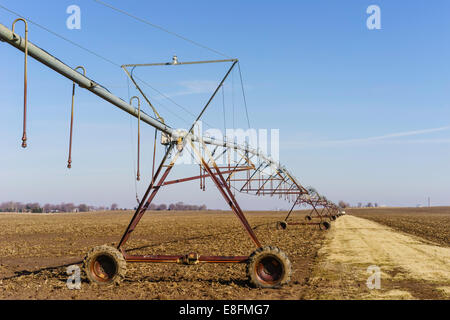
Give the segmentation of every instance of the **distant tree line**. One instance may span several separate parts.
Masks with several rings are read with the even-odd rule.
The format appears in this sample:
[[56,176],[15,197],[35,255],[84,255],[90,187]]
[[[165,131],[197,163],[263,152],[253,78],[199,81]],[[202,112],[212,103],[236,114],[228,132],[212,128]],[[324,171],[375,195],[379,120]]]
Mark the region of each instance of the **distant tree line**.
[[100,207],[85,205],[87,204],[82,204],[76,205],[72,203],[48,204],[41,205],[38,203],[25,203],[9,201],[10,202],[6,202],[0,203],[0,212],[17,212],[21,213],[23,212],[40,213],[63,212],[81,212],[98,211],[109,210],[109,208],[100,206]]
[[168,205],[164,204],[151,204],[148,210],[165,211],[163,210],[176,211],[200,211],[207,210],[207,209],[206,205],[193,205],[185,204],[182,202],[176,202],[178,203]]
[[[364,204],[360,202],[357,205],[358,208],[364,208],[362,207],[372,208],[372,207],[374,208],[378,207],[378,203],[367,202],[369,203],[365,204]],[[351,206],[350,204],[341,200],[338,204],[341,208],[350,208]]]
[[349,203],[347,203],[342,200],[340,200],[338,204],[340,208],[341,207],[342,208],[346,208],[351,207]]
[[358,204],[358,208],[366,207],[369,208],[375,207],[374,208],[378,207],[378,203],[375,203],[369,202],[366,204],[365,205],[360,202]]
[[168,207],[168,210],[172,210],[177,211],[183,210],[188,211],[186,210],[193,211],[200,211],[207,210],[207,209],[206,205],[193,205],[185,204],[182,202],[178,202],[174,204],[170,204]]
[[[48,213],[71,212],[81,212],[100,211],[113,210],[111,211],[128,210],[124,208],[119,208],[118,204],[114,203],[109,207],[101,206],[92,206],[84,204],[76,205],[72,203],[48,204],[41,205],[38,203],[25,203],[9,201],[7,202],[0,203],[0,212],[37,213]],[[193,205],[185,204],[182,202],[177,202],[177,203],[168,205],[164,204],[150,204],[149,210],[163,211],[167,210],[174,211],[200,211],[207,210],[206,205]]]

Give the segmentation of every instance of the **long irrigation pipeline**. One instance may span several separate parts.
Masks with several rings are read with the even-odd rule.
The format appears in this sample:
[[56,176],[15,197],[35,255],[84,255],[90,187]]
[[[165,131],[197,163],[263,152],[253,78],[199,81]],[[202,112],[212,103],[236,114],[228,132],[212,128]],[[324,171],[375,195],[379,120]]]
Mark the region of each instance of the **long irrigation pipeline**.
[[[155,263],[177,263],[189,265],[201,263],[245,263],[248,280],[256,287],[273,288],[280,287],[290,281],[291,265],[287,256],[279,248],[272,246],[263,246],[248,221],[234,194],[234,191],[261,196],[277,196],[294,203],[284,222],[286,226],[295,206],[305,203],[312,205],[315,213],[322,219],[326,216],[335,218],[340,215],[340,209],[330,201],[316,192],[303,187],[293,175],[283,166],[266,155],[258,149],[251,148],[248,144],[240,145],[233,141],[219,140],[195,134],[194,128],[222,87],[234,67],[238,63],[238,59],[225,59],[232,65],[192,125],[190,131],[175,130],[166,124],[127,69],[138,65],[125,65],[121,66],[154,112],[154,118],[141,110],[141,99],[135,95],[128,103],[117,97],[104,87],[86,76],[86,69],[81,66],[73,69],[55,57],[28,41],[28,25],[26,19],[20,18],[13,22],[12,31],[0,23],[0,40],[25,53],[24,86],[24,114],[22,146],[26,148],[27,86],[27,61],[30,56],[73,82],[68,168],[72,163],[71,156],[75,90],[75,84],[89,91],[138,119],[137,165],[136,180],[140,179],[139,163],[140,155],[140,123],[148,124],[161,134],[161,143],[165,148],[164,154],[157,166],[154,152],[153,173],[151,181],[117,247],[103,246],[93,248],[86,256],[84,263],[85,272],[90,281],[99,284],[109,284],[120,281],[126,274],[126,263],[140,262]],[[165,186],[189,181],[200,180],[201,189],[205,191],[206,177],[211,180],[237,218],[255,246],[255,251],[247,256],[216,256],[202,255],[192,252],[180,255],[129,255],[125,249],[125,244],[158,193]],[[189,147],[200,167],[200,175],[181,179],[171,180],[167,179],[182,151]],[[230,155],[238,156],[238,160],[232,164],[229,160],[227,165],[218,165],[216,152],[219,148],[220,154],[230,159]],[[206,61],[180,62],[174,57],[173,61],[163,65],[176,66],[186,64],[215,63],[224,61]],[[25,25],[25,39],[14,32],[14,26],[17,21],[23,21]],[[132,105],[133,100],[137,100],[137,108]],[[317,207],[323,207],[322,212],[317,212]],[[215,147],[212,152],[207,146]],[[139,66],[150,66],[156,64],[147,64]]]

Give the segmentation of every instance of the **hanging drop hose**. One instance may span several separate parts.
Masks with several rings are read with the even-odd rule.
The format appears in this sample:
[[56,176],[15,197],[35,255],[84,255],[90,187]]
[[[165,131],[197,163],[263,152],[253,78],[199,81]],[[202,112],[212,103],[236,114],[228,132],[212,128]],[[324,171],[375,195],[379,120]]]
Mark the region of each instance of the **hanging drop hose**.
[[21,21],[23,21],[25,26],[25,48],[24,52],[25,56],[24,61],[24,109],[23,126],[22,147],[25,148],[27,147],[26,123],[27,113],[27,68],[28,46],[28,24],[26,20],[22,18],[18,18],[13,22],[12,27],[12,31],[15,38],[15,32],[14,34],[15,26],[16,22]]
[[199,164],[200,176],[200,180],[199,178],[200,184],[200,189],[203,190],[203,186],[202,184],[203,180],[202,169],[201,164]]
[[[75,82],[73,83],[72,98],[71,113],[70,130],[69,149],[68,163],[67,168],[70,169],[72,168],[72,145],[73,129],[74,111],[74,107],[75,87]],[[84,67],[83,66],[79,66],[74,69],[75,70],[81,69],[83,71],[83,75],[86,76],[86,71]]]
[[[136,196],[136,200],[139,207],[140,202],[141,202],[139,198],[137,186],[137,183],[135,179],[134,180],[135,171],[133,168],[133,178],[135,189]],[[131,142],[133,145],[132,132],[132,118],[130,114],[130,130],[131,136],[130,134]],[[127,79],[128,99],[130,99],[130,85],[128,77]],[[133,161],[133,167],[134,165],[134,159]]]
[[140,181],[140,128],[141,114],[140,101],[139,97],[135,96],[133,96],[130,100],[130,106],[135,98],[138,102],[138,130],[137,149],[137,169],[136,180],[139,181]]
[[155,128],[155,134],[154,145],[153,156],[152,173],[152,183],[154,183],[154,178],[155,166],[156,152],[157,136],[158,132]]

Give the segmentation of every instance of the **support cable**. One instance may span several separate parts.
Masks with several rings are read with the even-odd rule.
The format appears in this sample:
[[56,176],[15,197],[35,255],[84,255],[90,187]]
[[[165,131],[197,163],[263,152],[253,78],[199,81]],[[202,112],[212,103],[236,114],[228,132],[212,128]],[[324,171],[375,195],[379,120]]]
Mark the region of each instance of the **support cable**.
[[[25,17],[14,11],[7,8],[0,4],[0,8],[23,19],[25,19],[30,23],[47,32],[71,44],[108,63],[117,67],[121,68],[121,65],[92,50],[89,49],[67,38],[55,32],[48,28]],[[194,117],[197,116],[192,113],[186,108],[182,106],[169,97],[165,95],[161,92],[137,76],[134,77],[139,80],[150,88],[152,89],[163,97],[170,101],[178,107],[187,113]],[[179,116],[174,112],[167,109],[170,113],[189,124],[188,122]]]
[[48,28],[41,25],[25,17],[14,11],[7,8],[0,4],[0,8],[4,9],[6,11],[26,20],[32,24],[38,27],[71,44],[83,50],[88,52],[93,55],[94,55],[103,60],[113,65],[120,67],[120,65],[105,57],[91,50],[86,48],[79,44],[53,31]]
[[240,64],[238,61],[238,67],[240,79],[242,91],[244,102],[244,103],[246,114],[248,124],[248,128],[251,128],[250,121],[249,117],[247,104],[245,92],[244,87],[242,74],[240,66]]
[[186,37],[166,29],[147,20],[140,18],[129,13],[121,9],[119,9],[111,5],[99,0],[92,0],[95,2],[106,7],[123,14],[131,18],[136,20],[167,33],[179,38],[194,45],[212,52],[227,58],[232,58],[227,55],[219,51],[206,46],[197,42]]

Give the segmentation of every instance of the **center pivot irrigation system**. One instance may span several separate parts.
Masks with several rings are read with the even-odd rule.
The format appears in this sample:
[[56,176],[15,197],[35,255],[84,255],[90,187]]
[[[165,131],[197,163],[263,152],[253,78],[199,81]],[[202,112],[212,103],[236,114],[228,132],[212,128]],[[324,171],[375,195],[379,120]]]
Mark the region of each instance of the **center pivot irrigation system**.
[[[84,261],[84,267],[88,278],[91,282],[99,284],[110,284],[121,280],[125,276],[127,262],[167,263],[177,263],[191,265],[201,263],[246,263],[248,280],[256,287],[273,288],[287,283],[290,279],[291,265],[287,256],[278,247],[262,245],[246,218],[235,196],[235,192],[250,194],[258,196],[277,196],[293,203],[292,207],[284,221],[278,222],[278,229],[286,229],[288,225],[303,224],[317,224],[322,229],[328,229],[330,224],[326,219],[330,221],[334,220],[343,213],[340,208],[311,188],[304,188],[286,168],[256,149],[225,140],[221,141],[195,133],[195,124],[200,120],[237,63],[238,59],[188,62],[179,62],[176,55],[170,63],[122,65],[123,69],[154,113],[155,118],[141,111],[140,97],[133,97],[128,103],[109,92],[106,88],[86,77],[86,70],[82,67],[71,68],[50,54],[28,41],[28,25],[25,19],[20,18],[14,21],[12,30],[0,24],[0,40],[9,44],[25,53],[24,100],[24,114],[22,146],[27,147],[26,124],[27,98],[27,60],[29,56],[67,78],[73,82],[72,108],[68,168],[73,164],[71,158],[74,96],[76,84],[130,114],[138,119],[138,158],[137,177],[139,181],[140,123],[145,123],[155,128],[161,135],[161,143],[164,147],[164,153],[159,163],[155,160],[156,148],[153,153],[153,166],[152,179],[135,212],[116,248],[105,245],[93,248],[87,255]],[[200,189],[205,190],[207,177],[213,182],[226,202],[237,217],[257,249],[248,256],[209,256],[192,253],[180,255],[129,255],[124,248],[125,244],[159,191],[165,186],[195,180],[200,181]],[[220,63],[224,62],[232,63],[230,68],[188,131],[176,130],[167,125],[133,76],[134,68],[160,65],[175,66],[191,64]],[[182,151],[188,148],[199,166],[199,175],[175,180],[167,179]],[[295,206],[310,205],[312,209],[305,222],[288,222]],[[25,24],[25,39],[14,32],[14,26],[18,20]],[[218,166],[218,157],[228,158],[227,164]],[[138,100],[138,109],[131,105],[132,100]],[[314,217],[318,222],[312,222]]]

